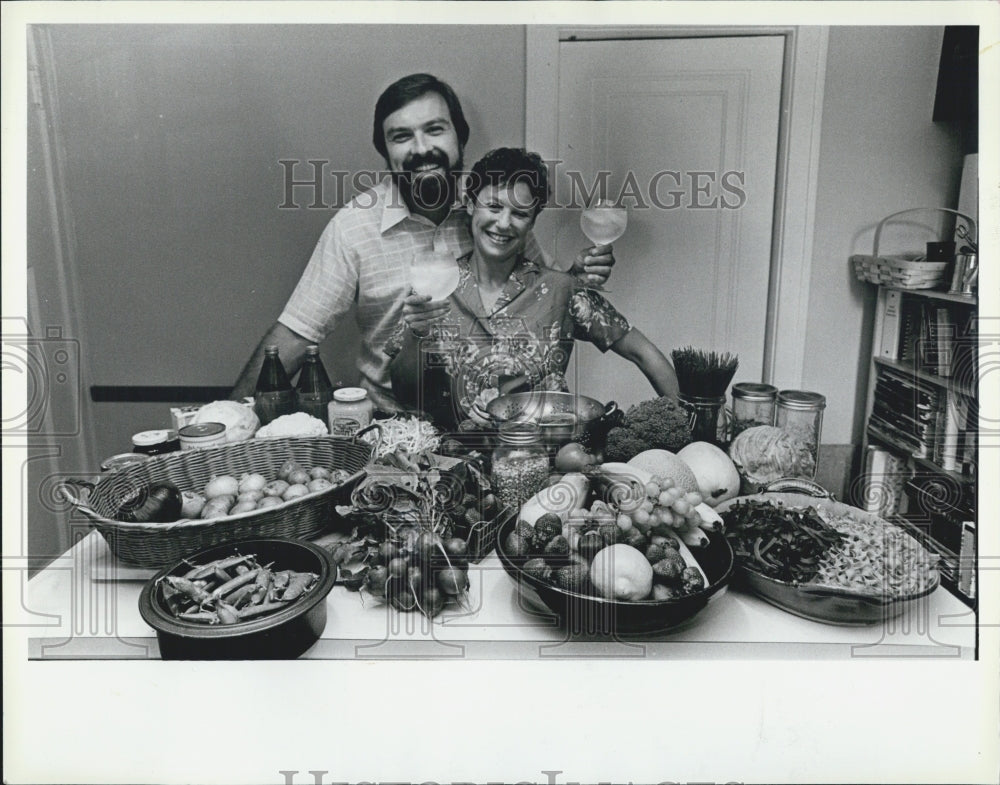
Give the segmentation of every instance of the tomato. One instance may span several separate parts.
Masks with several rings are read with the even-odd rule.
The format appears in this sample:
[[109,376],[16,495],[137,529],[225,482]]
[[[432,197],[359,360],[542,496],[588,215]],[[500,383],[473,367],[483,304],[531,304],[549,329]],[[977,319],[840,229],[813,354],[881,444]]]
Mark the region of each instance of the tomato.
[[561,472],[566,472],[579,471],[583,468],[596,462],[596,457],[587,451],[580,443],[574,442],[569,442],[560,448],[555,457],[554,463],[555,469]]

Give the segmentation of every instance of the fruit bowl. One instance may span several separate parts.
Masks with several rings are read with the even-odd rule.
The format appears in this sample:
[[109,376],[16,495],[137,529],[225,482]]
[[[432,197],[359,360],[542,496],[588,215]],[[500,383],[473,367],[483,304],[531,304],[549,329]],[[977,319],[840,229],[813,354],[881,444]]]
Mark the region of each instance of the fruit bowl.
[[637,634],[665,631],[684,623],[703,610],[709,602],[723,594],[731,577],[734,561],[733,551],[722,533],[709,534],[709,545],[698,551],[697,558],[708,579],[708,585],[700,591],[676,599],[632,601],[613,600],[590,594],[564,589],[527,573],[521,567],[522,560],[512,557],[505,547],[507,537],[518,523],[515,516],[505,522],[498,534],[496,550],[504,569],[515,583],[525,600],[537,606],[543,606],[555,614],[571,633],[584,635]]
[[[139,598],[139,609],[143,620],[156,630],[161,659],[227,660],[294,659],[311,647],[323,633],[327,620],[326,599],[337,579],[337,568],[327,550],[309,542],[282,538],[270,538],[239,541],[216,546],[191,555],[163,569],[146,583]],[[254,554],[260,563],[274,563],[275,568],[315,573],[318,578],[310,590],[284,609],[263,617],[226,625],[218,624],[209,625],[179,619],[169,610],[158,586],[166,576],[183,576],[193,565],[237,555]]]

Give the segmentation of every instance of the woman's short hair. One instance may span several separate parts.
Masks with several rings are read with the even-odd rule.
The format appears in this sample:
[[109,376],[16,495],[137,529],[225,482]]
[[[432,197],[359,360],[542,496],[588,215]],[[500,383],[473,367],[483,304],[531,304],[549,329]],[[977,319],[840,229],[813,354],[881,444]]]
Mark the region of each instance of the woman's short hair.
[[474,201],[482,189],[487,186],[512,185],[522,181],[528,188],[531,195],[534,212],[536,216],[548,202],[549,193],[547,168],[542,158],[537,153],[529,152],[522,148],[497,148],[489,152],[474,164],[470,172],[466,188],[466,194],[470,201]]
[[460,144],[463,148],[467,142],[470,131],[458,97],[448,84],[429,74],[418,73],[409,75],[398,80],[385,89],[376,102],[374,115],[372,140],[376,149],[383,158],[388,158],[383,128],[385,119],[391,114],[404,106],[428,93],[437,93],[445,100]]

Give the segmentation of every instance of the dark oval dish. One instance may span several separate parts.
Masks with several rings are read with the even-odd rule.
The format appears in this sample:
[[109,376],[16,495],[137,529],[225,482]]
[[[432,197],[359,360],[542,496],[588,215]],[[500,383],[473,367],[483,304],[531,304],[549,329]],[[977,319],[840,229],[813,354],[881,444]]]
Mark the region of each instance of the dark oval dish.
[[[311,647],[323,633],[327,621],[326,598],[336,582],[337,570],[327,550],[308,542],[282,538],[269,538],[234,542],[216,546],[188,556],[186,560],[164,568],[146,583],[139,598],[139,608],[142,619],[156,631],[161,657],[165,659],[233,660],[294,659]],[[275,568],[316,573],[320,577],[312,589],[285,609],[268,616],[231,625],[207,625],[176,619],[163,602],[156,583],[167,575],[182,575],[192,568],[190,562],[201,564],[237,554],[255,554],[261,563],[274,563]]]
[[696,553],[699,563],[709,580],[709,585],[697,593],[673,600],[649,601],[615,601],[592,595],[563,589],[527,574],[521,569],[520,560],[515,560],[506,553],[504,545],[507,536],[517,523],[517,516],[513,516],[501,528],[498,534],[496,550],[503,567],[526,599],[538,601],[556,615],[571,633],[584,635],[639,634],[665,631],[683,624],[704,609],[711,600],[723,594],[732,574],[735,554],[722,534],[709,534],[710,544]]

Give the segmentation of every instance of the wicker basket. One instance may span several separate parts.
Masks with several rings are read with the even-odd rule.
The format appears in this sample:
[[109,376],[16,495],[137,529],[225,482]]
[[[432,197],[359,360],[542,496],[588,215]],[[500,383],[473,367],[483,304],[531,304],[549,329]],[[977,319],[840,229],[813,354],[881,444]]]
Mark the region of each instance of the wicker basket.
[[[89,518],[119,559],[142,567],[159,567],[174,562],[193,552],[235,540],[257,537],[281,537],[305,539],[316,535],[329,525],[336,515],[335,504],[345,504],[371,458],[374,445],[356,438],[316,437],[255,440],[157,456],[106,475],[95,484],[72,482],[64,491],[66,497]],[[153,482],[171,482],[183,491],[200,490],[213,476],[226,474],[238,477],[244,473],[258,473],[273,479],[282,465],[290,458],[305,466],[319,466],[351,472],[350,478],[338,486],[257,511],[211,519],[186,519],[168,523],[127,523],[110,518],[128,491]],[[72,489],[86,487],[88,492],[78,496]]]
[[966,220],[972,228],[972,237],[976,232],[975,220],[963,213],[947,208],[911,208],[890,215],[880,221],[875,232],[872,255],[857,254],[850,257],[856,277],[861,281],[907,289],[932,289],[944,283],[951,262],[932,262],[900,256],[879,256],[879,248],[881,234],[885,224],[895,217],[909,213],[928,210],[942,211],[954,214]]

